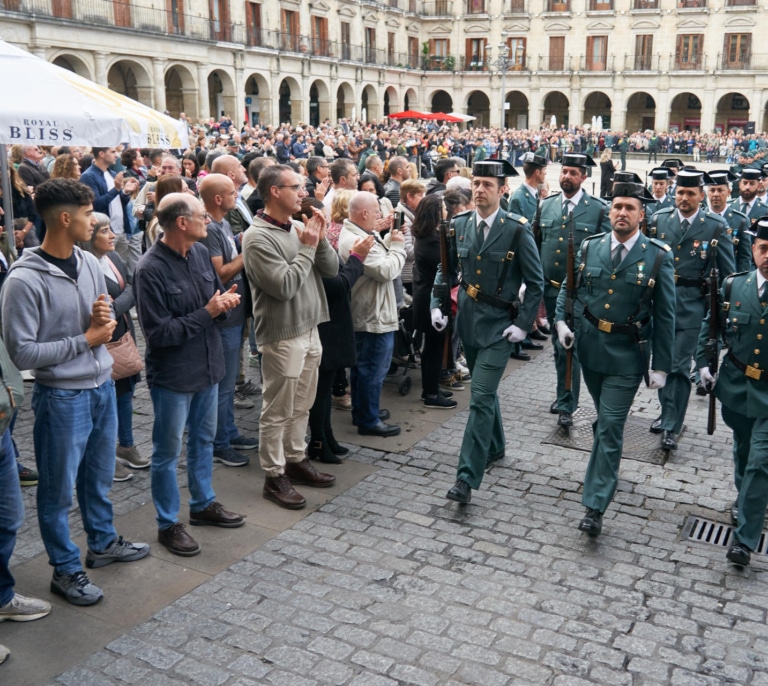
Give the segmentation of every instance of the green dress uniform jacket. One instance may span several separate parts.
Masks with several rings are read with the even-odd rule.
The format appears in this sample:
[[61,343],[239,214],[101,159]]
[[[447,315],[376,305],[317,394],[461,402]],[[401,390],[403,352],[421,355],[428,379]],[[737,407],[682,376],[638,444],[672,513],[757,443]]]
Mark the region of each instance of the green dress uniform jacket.
[[721,215],[728,225],[726,232],[732,243],[734,248],[735,262],[735,268],[737,272],[744,272],[750,270],[753,266],[751,249],[752,241],[752,236],[748,231],[751,225],[751,223],[746,215],[729,205]]
[[[563,194],[559,193],[545,199],[542,204],[540,224],[541,238],[541,258],[545,282],[544,301],[548,319],[551,329],[554,322],[557,298],[560,291],[560,287],[566,276],[569,232],[569,217],[562,212]],[[586,237],[611,230],[609,219],[609,207],[605,202],[584,192],[578,204],[573,210],[574,226],[574,245],[578,247]],[[573,357],[571,384],[571,391],[565,391],[566,367],[566,356],[556,336],[552,337],[557,378],[557,409],[562,412],[572,413],[576,411],[579,399],[581,374],[577,353]]]
[[508,207],[509,211],[521,215],[526,218],[529,223],[533,221],[537,210],[538,202],[537,198],[526,185],[522,184],[513,192],[509,200]]
[[[758,200],[751,208],[747,214],[751,224],[751,222],[757,219],[768,215],[768,206],[765,205]],[[729,209],[740,211],[743,203],[740,197],[735,199],[728,205]]]
[[[584,483],[582,502],[586,507],[605,512],[616,491],[626,419],[649,361],[631,333],[613,330],[613,325],[641,324],[641,339],[649,343],[653,353],[652,370],[669,372],[672,366],[675,332],[675,292],[672,253],[664,243],[641,235],[620,264],[614,268],[611,258],[611,234],[603,234],[586,239],[579,252],[578,301],[575,307],[575,347],[581,363],[584,378],[597,410],[597,420],[593,427],[593,445]],[[563,321],[567,283],[558,296],[556,321]],[[587,319],[586,312],[601,321],[597,326]],[[658,261],[657,274],[652,277]]]
[[717,236],[717,264],[721,279],[735,271],[733,245],[727,237],[728,225],[722,217],[700,208],[686,232],[682,229],[678,210],[669,208],[656,213],[649,224],[649,236],[657,238],[670,246],[674,261],[676,285],[675,348],[672,369],[665,386],[658,394],[662,408],[661,421],[661,430],[671,431],[676,435],[681,432],[690,395],[690,362],[695,354],[698,332],[706,312],[707,302],[702,292],[701,281],[709,272],[711,265],[711,241]]
[[[739,514],[735,537],[754,551],[760,540],[768,499],[768,380],[766,376],[768,368],[768,296],[760,300],[757,288],[757,271],[733,275],[729,295],[726,281],[720,292],[720,311],[722,336],[729,348],[729,353],[723,358],[714,392],[720,401],[723,419],[733,432],[734,481],[738,494]],[[700,328],[696,359],[698,369],[709,365],[705,352],[705,346],[709,336],[709,316]],[[731,355],[742,365],[749,365],[746,372],[738,367]],[[730,303],[726,312],[724,302]]]
[[[485,241],[477,226],[475,211],[461,213],[452,220],[452,239],[449,243],[450,275],[443,275],[441,265],[436,272],[435,285],[454,284],[459,276],[474,289],[508,302],[518,302],[519,287],[526,285],[525,297],[514,323],[524,331],[531,331],[543,293],[543,278],[538,253],[529,223],[524,217],[500,209]],[[456,322],[472,377],[470,410],[460,452],[457,477],[475,489],[479,488],[486,466],[504,455],[505,441],[497,388],[507,364],[513,344],[503,337],[503,331],[513,323],[512,317],[509,311],[475,299],[461,286],[458,291],[458,312]],[[440,300],[433,294],[431,308],[440,307]]]
[[662,199],[649,203],[645,207],[646,219],[647,223],[650,223],[651,217],[657,212],[663,209],[670,208],[676,208],[675,199],[666,194]]

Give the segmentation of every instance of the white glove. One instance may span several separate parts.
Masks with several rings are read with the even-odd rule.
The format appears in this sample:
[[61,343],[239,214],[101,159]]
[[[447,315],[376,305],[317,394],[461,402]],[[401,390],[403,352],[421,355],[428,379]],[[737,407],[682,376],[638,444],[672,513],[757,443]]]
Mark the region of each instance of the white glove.
[[431,311],[431,319],[432,325],[435,330],[439,332],[443,331],[446,327],[448,323],[448,318],[442,314],[441,308],[432,308]]
[[667,377],[667,373],[660,371],[651,371],[649,382],[649,389],[656,390],[660,390],[665,386]]
[[511,343],[517,343],[522,341],[527,337],[527,333],[518,327],[512,324],[503,331],[502,335]]
[[703,387],[708,391],[712,391],[717,381],[717,374],[713,375],[711,374],[709,366],[704,367],[699,369],[700,376]]
[[560,344],[564,349],[568,350],[573,347],[575,339],[575,335],[565,323],[564,321],[559,321],[555,323],[555,328],[558,334],[558,339]]

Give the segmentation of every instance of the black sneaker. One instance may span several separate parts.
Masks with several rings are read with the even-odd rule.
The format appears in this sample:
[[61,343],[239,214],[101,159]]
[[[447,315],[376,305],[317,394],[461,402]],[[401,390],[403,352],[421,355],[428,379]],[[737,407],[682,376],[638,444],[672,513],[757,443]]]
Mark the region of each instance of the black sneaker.
[[65,598],[70,603],[81,606],[93,605],[103,598],[103,591],[91,582],[85,572],[81,570],[70,574],[59,574],[54,571],[50,587],[50,591]]
[[436,396],[428,396],[423,399],[423,403],[426,408],[437,409],[453,409],[457,407],[457,401],[448,398],[444,398],[440,393]]
[[231,467],[241,467],[249,464],[250,458],[238,452],[230,447],[220,450],[214,450],[213,457],[213,461]]

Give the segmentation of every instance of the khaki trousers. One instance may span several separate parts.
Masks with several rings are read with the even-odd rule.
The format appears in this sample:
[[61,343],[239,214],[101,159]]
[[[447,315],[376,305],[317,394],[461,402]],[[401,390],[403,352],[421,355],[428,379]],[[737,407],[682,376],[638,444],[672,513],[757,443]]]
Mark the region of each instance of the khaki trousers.
[[317,327],[294,338],[261,345],[263,386],[262,393],[262,411],[259,424],[260,430],[259,458],[261,466],[269,477],[274,477],[284,473],[286,462],[299,462],[305,459],[306,444],[305,440],[309,411],[314,402],[322,350]]

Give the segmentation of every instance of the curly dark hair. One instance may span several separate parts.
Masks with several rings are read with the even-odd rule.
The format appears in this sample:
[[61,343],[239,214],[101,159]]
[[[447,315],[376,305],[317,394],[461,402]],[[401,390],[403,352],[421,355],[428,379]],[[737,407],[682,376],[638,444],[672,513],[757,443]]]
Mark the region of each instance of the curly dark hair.
[[411,233],[417,239],[430,237],[435,234],[443,215],[443,200],[440,194],[432,194],[424,197],[417,207],[411,227]]

